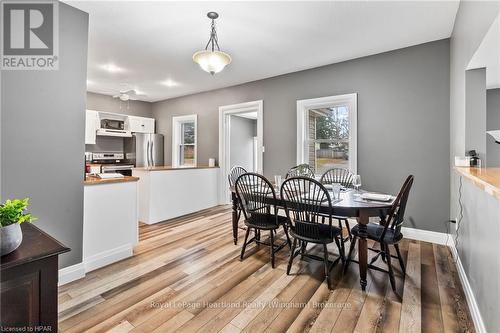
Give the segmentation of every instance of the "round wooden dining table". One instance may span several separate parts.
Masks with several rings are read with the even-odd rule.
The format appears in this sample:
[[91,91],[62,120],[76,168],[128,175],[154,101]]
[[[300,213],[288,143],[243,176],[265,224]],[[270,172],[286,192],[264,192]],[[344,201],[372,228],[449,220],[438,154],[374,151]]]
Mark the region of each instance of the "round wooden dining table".
[[[367,191],[361,190],[358,191],[351,189],[345,192],[341,192],[339,200],[332,200],[332,205],[331,210],[325,207],[322,213],[347,217],[356,218],[359,228],[358,251],[358,255],[360,279],[360,284],[363,291],[366,289],[367,282],[366,278],[368,265],[367,260],[368,253],[367,244],[367,227],[370,217],[374,217],[385,216],[387,212],[392,206],[392,200],[387,202],[362,200],[359,195]],[[239,200],[234,187],[230,187],[232,202],[232,224],[234,245],[237,245],[238,231],[238,223],[239,217],[238,212]],[[276,193],[276,200],[270,198],[268,203],[275,205],[279,208],[284,208],[286,203],[279,197],[279,193]]]

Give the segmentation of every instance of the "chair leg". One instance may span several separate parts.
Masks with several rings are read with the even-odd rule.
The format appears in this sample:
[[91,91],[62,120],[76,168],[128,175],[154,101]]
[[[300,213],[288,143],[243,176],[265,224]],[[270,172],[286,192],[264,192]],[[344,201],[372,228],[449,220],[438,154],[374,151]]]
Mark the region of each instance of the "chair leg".
[[297,240],[295,237],[293,243],[291,250],[288,264],[287,269],[287,275],[291,274],[290,273],[291,268],[294,257],[294,253],[297,245]]
[[341,259],[343,265],[345,265],[345,260],[344,247],[343,238],[341,234],[340,237],[340,242],[339,240],[336,236],[335,238],[335,242],[339,250],[340,259]]
[[246,233],[245,236],[244,242],[242,246],[241,254],[240,255],[240,259],[243,260],[245,249],[247,245],[247,242],[250,231],[250,227],[247,227]]
[[388,246],[384,244],[384,248],[387,250],[386,255],[388,269],[391,286],[394,292],[396,292],[396,290],[395,279],[391,261],[391,256],[390,251]]
[[271,257],[271,261],[272,267],[274,270],[275,266],[275,262],[274,245],[274,234],[273,230],[270,230],[270,239]]
[[381,250],[380,254],[382,258],[383,262],[386,262],[387,264],[387,260],[386,258],[387,254],[386,245],[382,243],[380,243],[380,246]]
[[352,236],[349,223],[348,220],[349,219],[346,219],[344,220],[346,228],[348,232],[348,236],[350,241],[352,241]]
[[[338,222],[340,230],[340,236],[342,251],[343,252],[345,253],[345,241],[343,235],[342,219],[338,219]],[[340,254],[341,250],[339,247],[339,252]]]
[[328,288],[331,289],[330,282],[330,274],[328,258],[328,252],[327,245],[323,243],[324,257],[325,272]]
[[285,234],[287,239],[287,243],[290,249],[291,249],[291,242],[288,232],[288,227],[285,225],[283,225],[284,231]]
[[301,260],[305,259],[304,258],[304,256],[303,256],[306,250],[307,242],[306,242],[302,240],[300,245],[301,247],[300,252],[301,250],[300,254],[301,252]]
[[399,246],[398,244],[394,244],[394,246],[396,250],[398,258],[399,263],[401,267],[403,273],[405,276],[406,272],[405,265],[400,251]]
[[344,271],[347,271],[348,266],[350,262],[352,254],[354,250],[357,239],[357,238],[355,235],[351,241],[350,247],[348,255],[346,259],[346,263],[345,266]]

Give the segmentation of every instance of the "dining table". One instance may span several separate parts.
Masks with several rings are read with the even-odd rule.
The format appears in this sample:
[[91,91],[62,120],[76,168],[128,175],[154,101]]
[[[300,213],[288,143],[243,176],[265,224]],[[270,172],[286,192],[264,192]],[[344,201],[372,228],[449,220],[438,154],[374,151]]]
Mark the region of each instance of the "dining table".
[[[333,216],[343,216],[356,219],[357,221],[359,230],[358,235],[358,257],[360,280],[360,284],[363,291],[366,291],[367,281],[367,274],[368,264],[367,259],[368,255],[367,238],[367,226],[371,217],[377,217],[386,216],[388,211],[391,207],[395,198],[385,202],[372,200],[366,200],[361,197],[361,193],[367,193],[367,191],[360,189],[356,190],[351,188],[341,191],[339,198],[332,201],[331,209],[328,205],[321,205],[318,210],[323,214],[329,214]],[[232,227],[234,244],[237,245],[238,233],[238,224],[239,216],[238,211],[239,203],[239,199],[234,186],[230,187],[232,203]],[[286,202],[280,198],[279,191],[276,191],[276,198],[269,196],[269,204],[274,205],[279,208],[284,209]]]

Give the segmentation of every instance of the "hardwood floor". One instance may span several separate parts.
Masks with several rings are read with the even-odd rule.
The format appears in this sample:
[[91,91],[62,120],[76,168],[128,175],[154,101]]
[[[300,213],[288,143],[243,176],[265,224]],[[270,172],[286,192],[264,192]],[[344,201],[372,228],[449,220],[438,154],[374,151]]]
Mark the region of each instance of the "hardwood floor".
[[[286,275],[288,247],[277,253],[276,269],[271,269],[269,247],[249,245],[244,261],[239,261],[243,232],[240,232],[239,246],[233,246],[231,231],[231,212],[229,206],[221,206],[164,223],[140,226],[140,241],[133,257],[89,273],[85,278],[59,287],[59,311],[60,330],[66,332],[281,332],[473,332],[474,329],[455,265],[447,247],[424,242],[404,240],[401,245],[407,268],[407,275],[404,280],[396,262],[397,293],[392,292],[387,274],[369,270],[367,292],[361,292],[357,265],[352,262],[344,275],[340,264],[332,269],[334,290],[329,290],[323,279],[323,267],[321,262],[295,259],[290,277]],[[337,250],[332,246],[328,250],[333,256]],[[385,265],[380,259],[377,265]]]

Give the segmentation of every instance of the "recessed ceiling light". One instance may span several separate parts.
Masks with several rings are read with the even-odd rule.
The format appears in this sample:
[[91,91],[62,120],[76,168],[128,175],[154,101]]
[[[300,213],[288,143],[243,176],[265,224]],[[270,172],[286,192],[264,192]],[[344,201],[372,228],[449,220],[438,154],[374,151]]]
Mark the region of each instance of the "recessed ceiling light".
[[107,63],[109,64],[104,64],[100,66],[100,68],[107,71],[111,73],[117,73],[124,72],[125,70],[125,69],[116,65],[112,63]]
[[178,83],[170,79],[168,79],[160,83],[168,87],[174,87],[179,85]]

